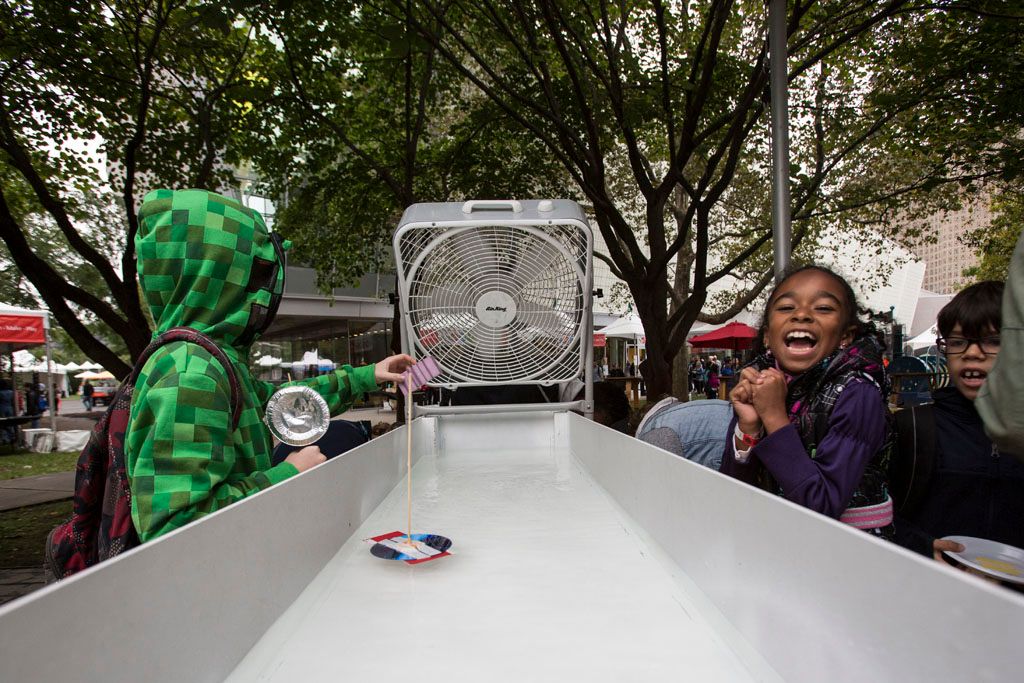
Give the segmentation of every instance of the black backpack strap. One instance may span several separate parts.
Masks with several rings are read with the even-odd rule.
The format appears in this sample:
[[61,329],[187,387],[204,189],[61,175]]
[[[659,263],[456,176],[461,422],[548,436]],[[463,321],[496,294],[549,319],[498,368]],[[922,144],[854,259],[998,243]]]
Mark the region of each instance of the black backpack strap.
[[934,411],[931,403],[901,410],[896,413],[897,435],[897,452],[892,460],[890,468],[890,486],[896,509],[902,515],[912,515],[919,508],[927,493],[935,467],[936,455],[936,429]]
[[126,383],[133,387],[139,373],[152,354],[161,347],[171,342],[180,341],[197,344],[206,350],[218,360],[226,372],[229,381],[232,407],[232,430],[237,429],[243,406],[241,387],[234,366],[220,347],[214,341],[204,334],[194,329],[186,327],[178,327],[167,330],[152,341],[142,353],[135,364],[133,370]]

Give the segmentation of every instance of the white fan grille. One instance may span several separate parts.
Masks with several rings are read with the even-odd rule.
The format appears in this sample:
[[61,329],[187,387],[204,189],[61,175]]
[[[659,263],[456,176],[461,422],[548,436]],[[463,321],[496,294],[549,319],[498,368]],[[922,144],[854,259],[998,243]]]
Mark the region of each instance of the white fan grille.
[[444,372],[431,385],[528,382],[539,383],[566,381],[580,376],[583,359],[580,331],[584,328],[588,269],[587,236],[575,224],[551,224],[535,225],[504,225],[425,227],[408,230],[399,238],[397,260],[404,276],[406,313],[417,355],[432,355]]

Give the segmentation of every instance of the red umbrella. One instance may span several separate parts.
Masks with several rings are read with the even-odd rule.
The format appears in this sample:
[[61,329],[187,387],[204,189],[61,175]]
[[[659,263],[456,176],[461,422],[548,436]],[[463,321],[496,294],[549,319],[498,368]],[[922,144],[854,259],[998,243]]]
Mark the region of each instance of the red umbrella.
[[751,348],[753,341],[758,335],[757,329],[739,322],[731,322],[718,329],[702,335],[696,336],[687,341],[695,348],[707,348],[741,350]]

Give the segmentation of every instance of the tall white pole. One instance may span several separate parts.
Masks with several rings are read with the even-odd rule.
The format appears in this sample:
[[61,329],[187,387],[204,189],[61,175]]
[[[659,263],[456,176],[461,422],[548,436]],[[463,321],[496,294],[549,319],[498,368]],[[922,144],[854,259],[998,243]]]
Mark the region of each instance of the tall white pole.
[[772,211],[774,266],[775,280],[779,282],[790,263],[791,247],[791,215],[789,182],[788,91],[786,0],[769,0],[769,38],[772,150],[772,187],[773,204]]
[[51,451],[56,451],[57,447],[57,407],[55,400],[51,371],[53,366],[51,358],[49,314],[44,317],[44,332],[47,374],[46,372],[46,391],[49,398],[48,404],[51,412],[51,428],[52,432]]

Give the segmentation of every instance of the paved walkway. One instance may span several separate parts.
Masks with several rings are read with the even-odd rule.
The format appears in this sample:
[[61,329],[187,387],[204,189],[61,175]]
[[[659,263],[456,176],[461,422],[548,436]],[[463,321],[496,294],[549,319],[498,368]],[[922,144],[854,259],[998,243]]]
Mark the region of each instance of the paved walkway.
[[33,568],[0,569],[0,605],[37,590],[45,585],[45,577],[43,567]]
[[0,512],[21,507],[71,498],[73,494],[75,481],[75,471],[4,480],[0,480]]

